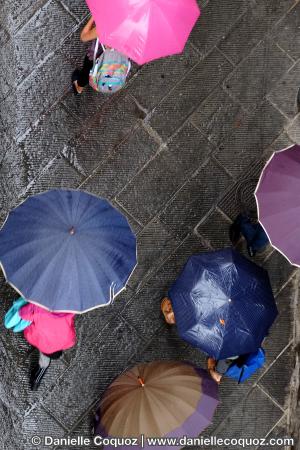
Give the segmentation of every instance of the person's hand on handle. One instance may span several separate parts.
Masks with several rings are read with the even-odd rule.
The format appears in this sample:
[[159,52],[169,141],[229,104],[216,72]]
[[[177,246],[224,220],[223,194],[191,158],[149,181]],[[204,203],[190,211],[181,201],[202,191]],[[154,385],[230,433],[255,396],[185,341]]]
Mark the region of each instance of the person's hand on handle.
[[210,375],[219,385],[222,377],[223,376],[216,371],[216,366],[217,362],[214,358],[209,357],[207,360],[207,368]]
[[98,38],[95,24],[93,17],[92,16],[84,27],[82,31],[81,30],[80,38],[82,42],[87,42]]

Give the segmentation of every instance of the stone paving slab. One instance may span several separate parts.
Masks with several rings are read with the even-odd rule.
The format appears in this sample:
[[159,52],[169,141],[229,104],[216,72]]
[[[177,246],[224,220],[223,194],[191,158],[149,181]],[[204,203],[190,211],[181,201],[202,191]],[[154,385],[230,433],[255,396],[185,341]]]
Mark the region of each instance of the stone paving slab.
[[286,404],[289,392],[289,383],[291,378],[293,367],[292,346],[290,346],[288,350],[278,357],[278,358],[264,376],[260,379],[259,383],[268,394],[272,397],[283,407],[289,406]]
[[[16,134],[21,137],[27,131],[31,124],[33,124],[38,120],[42,113],[46,112],[59,98],[65,91],[69,84],[70,74],[72,71],[72,65],[64,58],[62,54],[58,52],[51,57],[36,71],[35,71],[19,85],[17,93],[18,103],[20,107],[16,124]],[[30,108],[23,109],[22,105],[30,105]]]
[[292,124],[294,123],[292,121],[290,127],[291,128],[287,127],[287,131],[285,131],[272,143],[270,147],[266,148],[264,152],[264,156],[270,158],[273,152],[276,152],[287,148],[294,144],[296,141],[293,140],[292,133],[290,137],[288,131],[289,129],[293,130],[293,125],[295,126],[294,130],[296,131],[296,124]]
[[282,287],[285,279],[286,283],[292,276],[292,275],[296,273],[296,267],[292,266],[284,256],[279,252],[276,249],[267,259],[264,264],[265,269],[269,272],[270,279],[273,290],[276,294]]
[[[287,432],[287,425],[288,419],[287,421],[287,416],[286,413],[276,426],[266,437],[266,441],[272,438],[290,438],[290,437]],[[282,450],[282,445],[276,445],[271,447],[275,450]],[[260,449],[265,448],[265,446],[259,446],[257,450],[262,450]]]
[[132,290],[128,287],[116,298],[112,304],[106,307],[103,307],[98,310],[93,310],[81,315],[77,316],[75,320],[77,340],[76,346],[75,346],[64,353],[64,361],[68,364],[74,363],[77,358],[83,358],[89,351],[92,342],[98,342],[102,331],[111,322],[130,300],[133,295]]
[[295,60],[298,60],[300,57],[300,52],[299,48],[300,40],[300,6],[298,3],[277,25],[273,33],[273,38],[285,52]]
[[7,31],[0,25],[0,43],[1,47],[5,45],[9,39],[9,36]]
[[80,125],[74,116],[73,116],[60,104],[50,110],[26,136],[19,144],[20,148],[23,150],[26,163],[28,182],[32,181],[36,177],[52,158],[55,158],[58,153],[62,152],[66,143],[65,137],[67,132],[69,140],[73,139],[78,134],[80,129]]
[[292,67],[293,63],[286,53],[279,48],[270,39],[259,43],[250,54],[225,81],[225,87],[232,96],[240,101],[246,109],[250,112],[257,108],[264,98],[271,90],[279,79],[283,76],[286,71]]
[[[77,438],[83,436],[83,437],[91,439],[91,442],[87,448],[90,450],[97,450],[100,448],[98,444],[93,444],[92,439],[93,441],[93,436],[91,432],[91,430],[93,426],[93,419],[96,408],[93,409],[93,414],[90,413],[83,418],[81,422],[77,425],[75,430],[68,433],[63,437],[66,438],[70,437],[73,438]],[[67,443],[62,446],[56,446],[55,445],[54,450],[70,450],[74,449],[74,445],[70,447]]]
[[[270,423],[276,423],[283,416],[283,412],[259,387],[255,387],[237,406],[231,413],[221,426],[216,430],[216,435],[223,438],[236,438],[240,437],[241,430],[243,430],[243,438],[252,437],[261,438],[265,436],[269,429]],[[230,447],[222,446],[225,449]]]
[[8,139],[13,140],[15,137],[16,132],[17,114],[17,109],[16,105],[18,105],[18,101],[16,93],[14,91],[10,91],[8,95],[1,101],[0,118],[1,134],[5,134]]
[[26,24],[33,14],[47,2],[47,0],[4,0],[1,6],[2,9],[1,20],[3,20],[3,24],[13,33]]
[[163,325],[142,352],[138,354],[129,362],[133,365],[149,362],[157,359],[157,349],[160,348],[160,353],[159,360],[176,360],[181,359],[184,361],[192,362],[197,364],[204,363],[205,360],[199,351],[197,356],[196,353],[189,354],[187,344],[179,338],[176,331],[176,327]]
[[224,378],[221,383],[219,387],[219,404],[215,414],[212,424],[200,435],[205,436],[215,436],[222,437],[222,432],[219,433],[219,428],[222,428],[234,410],[238,408],[243,400],[250,394],[253,389],[253,385],[256,381],[258,377],[258,374],[255,374],[252,380],[247,380],[243,383],[238,385],[236,381],[232,379],[228,378]]
[[[118,146],[114,150],[107,159],[102,162],[94,172],[81,187],[82,188],[97,195],[103,196],[107,198],[114,198],[126,185],[158,151],[159,147],[158,143],[148,134],[144,128],[140,127],[135,130]],[[119,175],[116,177],[116,172]]]
[[271,0],[255,0],[256,3],[259,8],[259,4],[263,4],[265,8],[265,13],[267,16],[269,20],[269,25],[273,22],[276,24],[287,12],[297,5],[299,0],[279,0],[275,2]]
[[[16,46],[19,50],[18,67],[21,71],[16,74],[18,78],[22,78],[34,70],[35,66],[41,62],[50,52],[56,50],[66,35],[76,24],[75,20],[69,15],[61,5],[53,0],[45,4],[42,8],[38,9],[30,19],[16,34],[14,40]],[[56,32],[53,33],[53,24],[55,24]],[[41,35],[43,38],[41,41]]]
[[207,245],[216,250],[231,246],[231,243],[229,237],[229,229],[231,222],[227,217],[223,215],[221,211],[215,209],[208,215],[204,221],[199,224],[196,228],[196,233],[200,235],[201,239],[205,239]]
[[[61,50],[65,57],[72,61],[75,67],[81,68],[85,56],[87,51],[88,44],[80,41],[80,35],[82,27],[78,26],[68,37],[64,39]],[[82,99],[87,96],[83,96]]]
[[[149,110],[156,106],[170,91],[186,73],[193,69],[199,61],[200,57],[196,50],[188,43],[185,48],[182,54],[172,56],[169,58],[165,58],[153,61],[140,69],[139,75],[133,83],[128,87],[128,91],[134,96],[141,106]],[[148,89],[144,89],[146,85]]]
[[32,185],[29,185],[29,189],[25,194],[30,195],[36,194],[49,189],[64,188],[75,188],[79,185],[82,178],[80,174],[72,167],[69,164],[63,157],[59,156],[53,159],[46,167],[40,175]]
[[273,104],[289,118],[293,118],[298,113],[298,109],[296,100],[299,87],[299,69],[300,65],[298,61],[292,68],[291,68],[275,86],[273,90],[269,93],[268,98],[271,102]]
[[12,57],[15,53],[14,47],[9,39],[8,33],[4,29],[0,29],[1,38],[2,42],[0,45],[0,55],[3,74],[1,78],[0,97],[0,101],[4,100],[9,94],[15,84],[15,80],[11,73],[10,74],[11,69],[16,67],[14,60],[12,63]]
[[241,123],[239,127],[234,130],[218,149],[215,155],[217,160],[236,178],[244,172],[251,162],[254,162],[262,156],[264,149],[270,145],[279,136],[287,122],[284,116],[272,106],[265,102],[255,113]]
[[[155,219],[145,227],[138,236],[137,240],[138,244],[137,246],[138,250],[138,265],[129,281],[129,285],[134,289],[138,289],[151,274],[169,255],[172,251],[178,247],[180,243],[174,236],[169,233],[158,219]],[[156,245],[152,245],[155,240]]]
[[[208,213],[211,208],[211,199],[217,202],[226,189],[228,189],[232,183],[232,179],[214,159],[209,159],[193,177],[183,186],[169,203],[160,216],[161,220],[170,231],[181,237],[185,236],[189,232],[195,227],[200,220]],[[212,178],[211,173],[215,173]]]
[[146,284],[136,295],[132,297],[126,305],[121,313],[122,317],[128,322],[134,326],[138,333],[143,339],[148,340],[156,333],[163,324],[163,319],[161,316],[160,306],[162,298],[162,292],[154,284],[153,286],[150,280],[150,283]]
[[76,0],[61,0],[61,3],[66,9],[68,11],[77,18],[78,21],[81,21],[90,14],[90,13],[87,6],[85,2],[79,2]]
[[128,136],[138,124],[139,117],[137,107],[131,97],[121,93],[118,104],[113,104],[108,100],[105,101],[105,106],[95,118],[91,117],[87,124],[89,128],[83,126],[83,135],[82,139],[72,145],[71,148],[70,161],[75,158],[86,175],[90,174],[93,170],[97,168],[100,163],[108,157],[110,152]]
[[16,416],[9,406],[7,406],[1,402],[0,405],[0,417],[2,429],[1,438],[1,448],[8,450],[14,450],[22,446],[26,438],[22,434],[21,430],[22,422],[19,417]]
[[[298,115],[294,118],[296,119],[291,123],[291,126],[287,129],[287,133],[289,137],[292,141],[291,144],[294,143],[300,144],[300,115]],[[287,146],[282,148],[286,148],[288,145]]]
[[119,203],[123,205],[128,211],[142,223],[146,224],[161,208],[192,174],[203,161],[214,149],[195,127],[191,125],[187,124],[180,131],[156,157],[150,161],[148,165],[137,175],[117,197]]
[[[285,12],[286,12],[295,4],[295,0],[280,0],[272,1],[268,0],[264,1],[259,0],[255,2],[249,2],[249,8],[240,18],[235,24],[227,35],[225,35],[218,45],[218,47],[234,64],[238,64],[243,58],[245,58],[264,36],[272,32],[272,29]],[[276,27],[281,29],[281,24]]]
[[266,7],[265,3],[259,2],[260,3],[251,5],[243,15],[237,21],[228,34],[222,36],[222,40],[219,42],[217,47],[236,65],[245,57],[250,53],[254,46],[264,37],[268,30],[268,22],[269,18],[265,11]]
[[[80,123],[83,129],[90,126],[94,122],[95,116],[99,110],[103,107],[104,104],[110,100],[108,97],[101,96],[100,99],[96,92],[91,89],[87,89],[82,96],[74,96],[73,92],[70,89],[62,99],[62,102],[69,112],[75,116]],[[83,60],[77,67],[81,68]],[[88,116],[90,119],[89,121],[85,121]]]
[[21,418],[30,405],[27,399],[26,391],[28,391],[28,368],[27,361],[17,357],[13,357],[9,350],[1,344],[0,352],[1,356],[1,360],[0,364],[1,368],[1,378],[2,382],[1,389],[1,402],[5,404],[8,409],[9,407],[13,414]]
[[164,139],[169,138],[184,121],[219,83],[228,75],[232,68],[231,65],[219,51],[215,49],[203,60],[196,66],[189,73],[169,94],[160,104],[155,110],[150,120],[150,124],[159,134]]
[[293,329],[293,302],[292,304],[293,286],[291,281],[276,297],[276,302],[279,313],[272,327],[272,331],[268,337],[265,340],[263,344],[266,354],[266,358],[267,364],[270,364],[290,343],[292,339]]
[[[32,442],[32,437],[39,436],[43,440],[44,436],[52,435],[58,438],[64,436],[66,430],[52,417],[49,414],[42,406],[37,406],[30,414],[26,415],[24,419],[23,424],[26,430],[26,442],[23,448],[26,450],[31,450],[35,447]],[[37,446],[39,449],[44,450],[49,449],[49,445],[45,445],[43,442]],[[52,430],[50,435],[49,430]]]
[[202,9],[202,14],[191,35],[191,40],[199,49],[205,55],[210,52],[230,30],[243,12],[247,9],[247,2],[243,0],[234,1],[236,0],[231,0],[224,2],[220,2],[216,0],[210,0],[206,6]]
[[247,116],[241,105],[229,96],[221,87],[217,87],[207,98],[193,114],[190,118],[191,123],[195,125],[202,132],[206,135],[211,142],[217,146],[220,146],[234,130],[235,128],[239,128],[246,119]]
[[21,150],[15,144],[10,144],[5,154],[1,163],[1,178],[0,182],[1,190],[0,198],[2,197],[3,206],[5,210],[5,214],[8,212],[6,207],[12,205],[14,199],[18,197],[22,188],[25,188],[27,184],[27,176],[26,167],[24,163],[24,156]]
[[114,200],[110,200],[111,204],[124,215],[127,219],[129,224],[136,235],[137,237],[140,232],[141,232],[142,228],[143,228],[141,224],[126,211],[116,200],[117,199],[112,199]]

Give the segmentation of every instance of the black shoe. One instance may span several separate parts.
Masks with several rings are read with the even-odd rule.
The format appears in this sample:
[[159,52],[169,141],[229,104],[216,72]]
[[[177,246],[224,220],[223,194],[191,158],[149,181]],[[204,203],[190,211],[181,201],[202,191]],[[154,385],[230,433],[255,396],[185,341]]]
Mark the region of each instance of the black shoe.
[[37,391],[42,379],[44,376],[49,366],[45,368],[43,368],[39,367],[37,371],[34,374],[32,378],[30,383],[31,385],[31,390],[33,391]]
[[78,81],[79,76],[79,72],[80,73],[78,69],[76,69],[72,74],[71,80],[72,82],[72,87],[74,95],[78,95],[82,94],[77,91],[74,81]]

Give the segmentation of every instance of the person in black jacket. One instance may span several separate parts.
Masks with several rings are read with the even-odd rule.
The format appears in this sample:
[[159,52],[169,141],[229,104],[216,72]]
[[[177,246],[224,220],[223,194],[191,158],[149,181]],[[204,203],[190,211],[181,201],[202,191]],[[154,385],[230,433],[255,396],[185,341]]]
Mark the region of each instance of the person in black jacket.
[[[85,86],[89,84],[89,76],[90,72],[93,67],[94,53],[96,45],[97,35],[97,31],[95,25],[94,19],[91,17],[85,26],[82,30],[80,36],[80,40],[83,42],[91,42],[88,48],[87,55],[86,55],[81,70],[77,69],[73,72],[72,77],[73,88],[74,94],[81,94],[83,91]],[[96,57],[99,57],[103,50],[99,44]]]
[[233,245],[236,246],[242,235],[245,239],[247,244],[247,248],[249,256],[252,257],[258,252],[263,251],[268,244],[269,244],[269,240],[267,235],[260,223],[252,216],[248,213],[240,213],[236,218],[230,227],[230,239]]

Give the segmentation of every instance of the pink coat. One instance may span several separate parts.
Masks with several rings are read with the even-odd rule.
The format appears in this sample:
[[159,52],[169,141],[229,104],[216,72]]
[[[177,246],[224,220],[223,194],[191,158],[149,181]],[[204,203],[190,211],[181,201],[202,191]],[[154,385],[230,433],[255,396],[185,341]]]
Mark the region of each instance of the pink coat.
[[75,315],[71,313],[54,313],[46,310],[34,304],[29,303],[20,309],[19,313],[22,319],[33,322],[24,331],[24,335],[27,341],[32,345],[38,348],[42,352],[48,354],[58,351],[68,349],[74,346],[76,342],[76,334],[74,324],[74,319]]

